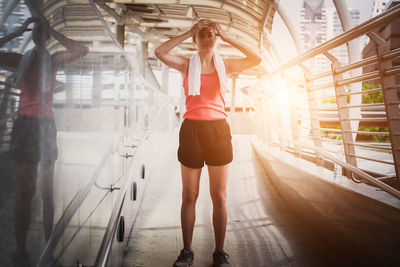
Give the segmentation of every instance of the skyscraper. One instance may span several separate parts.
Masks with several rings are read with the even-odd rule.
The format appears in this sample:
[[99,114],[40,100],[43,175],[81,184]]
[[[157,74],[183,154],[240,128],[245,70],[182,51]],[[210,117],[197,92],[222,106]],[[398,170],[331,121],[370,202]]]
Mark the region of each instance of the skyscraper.
[[[300,23],[300,30],[303,41],[304,49],[307,50],[319,45],[328,40],[335,37],[343,32],[339,17],[334,6],[327,6],[324,0],[304,0],[302,9],[300,15],[301,16]],[[330,69],[330,62],[324,57],[326,56],[318,55],[311,64],[311,67],[314,72],[322,72]],[[343,45],[331,51],[333,55],[337,57],[340,62],[347,63],[348,59],[347,50],[345,45]],[[359,10],[349,9],[350,14],[353,22],[353,26],[357,25],[360,18],[360,14]]]
[[381,14],[384,10],[386,7],[389,0],[375,0],[374,3],[371,13],[371,17],[375,17],[377,15]]
[[[12,32],[22,25],[26,18],[29,16],[30,12],[26,4],[21,1],[13,10],[12,12],[8,17],[5,23],[1,29],[0,27],[0,36],[2,37]],[[24,36],[20,36],[5,44],[0,50],[10,51],[16,51],[20,46]],[[0,14],[2,15],[4,14],[4,10],[9,0],[3,1],[5,0],[0,0]]]
[[[326,19],[326,26],[327,40],[331,39],[338,35],[344,32],[343,31],[339,16],[337,12],[335,7],[325,7]],[[330,51],[341,63],[345,64],[349,63],[348,54],[347,50],[346,45],[342,45]],[[348,13],[349,11],[352,21],[353,27],[359,23],[360,17],[360,11],[358,10],[349,8]]]
[[[300,15],[301,16],[300,23],[300,35],[303,41],[304,50],[308,50],[326,41],[326,22],[324,4],[324,0],[304,0]],[[319,55],[317,57],[313,58],[311,62],[310,61],[312,71],[316,72],[320,72],[326,69],[327,65],[325,60],[324,60],[323,56]]]

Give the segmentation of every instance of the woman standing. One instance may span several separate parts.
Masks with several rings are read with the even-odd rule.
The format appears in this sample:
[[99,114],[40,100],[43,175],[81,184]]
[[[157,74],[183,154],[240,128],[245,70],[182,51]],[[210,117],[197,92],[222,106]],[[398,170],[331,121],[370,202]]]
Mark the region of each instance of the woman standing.
[[[223,251],[227,222],[226,190],[229,164],[233,158],[230,129],[226,119],[227,115],[224,110],[225,104],[223,95],[226,88],[226,76],[231,73],[238,72],[259,64],[261,60],[257,53],[252,49],[229,37],[219,24],[206,20],[201,20],[188,31],[160,45],[155,51],[156,55],[163,63],[181,72],[183,79],[186,101],[186,111],[180,131],[179,138],[178,160],[180,161],[183,187],[182,193],[181,222],[184,246],[173,266],[179,267],[192,265],[194,258],[194,254],[192,250],[192,239],[195,221],[195,206],[199,191],[199,184],[202,167],[207,163],[210,182],[210,193],[213,204],[213,223],[216,247],[213,256],[213,266],[217,267],[230,266],[228,261],[229,255]],[[216,35],[240,51],[247,57],[222,59],[215,51]],[[194,38],[192,39],[198,51],[189,59],[181,56],[177,56],[169,53],[174,47],[190,37]]]
[[[43,221],[45,242],[47,243],[52,233],[54,216],[54,205],[53,200],[54,196],[53,180],[55,164],[58,155],[57,142],[57,132],[54,118],[53,105],[53,96],[56,84],[56,78],[57,70],[63,68],[66,64],[86,55],[90,51],[86,46],[65,36],[51,28],[49,22],[43,16],[28,18],[20,28],[0,39],[0,47],[15,38],[22,35],[25,31],[29,31],[28,26],[33,23],[32,36],[34,47],[23,54],[11,52],[0,52],[0,67],[4,67],[15,71],[15,86],[21,90],[17,117],[14,123],[11,136],[10,155],[14,184],[14,225],[17,250],[12,254],[12,266],[31,267],[26,244],[32,213],[32,200],[36,191],[37,175],[39,165],[43,176],[40,185],[43,203]],[[50,55],[46,47],[46,43],[52,35],[66,50]]]

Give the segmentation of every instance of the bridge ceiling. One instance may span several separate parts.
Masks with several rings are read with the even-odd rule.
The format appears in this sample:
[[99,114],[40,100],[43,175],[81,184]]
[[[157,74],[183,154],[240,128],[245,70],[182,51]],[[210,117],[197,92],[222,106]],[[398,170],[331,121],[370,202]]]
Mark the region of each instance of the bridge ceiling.
[[[258,45],[262,44],[264,49],[269,49],[269,45],[261,31],[266,31],[271,32],[274,13],[273,1],[269,0],[252,0],[248,1],[234,0],[203,0],[199,1],[191,0],[166,0],[162,1],[146,0],[135,1],[117,0],[95,0],[104,18],[108,21],[126,25],[126,31],[129,32],[133,28],[138,29],[144,39],[157,44],[176,36],[191,28],[194,23],[201,19],[208,19],[218,23],[226,30],[237,39],[256,49],[260,49]],[[228,44],[221,41],[217,43],[220,53],[224,56],[231,56],[240,55],[237,50],[232,47]],[[195,49],[191,39],[188,39],[181,44],[177,50],[178,54],[191,54]],[[129,39],[128,37],[125,44],[129,46]]]
[[[275,12],[273,0],[252,0],[248,1],[236,0],[148,0],[131,1],[123,0],[95,0],[96,5],[111,30],[115,32],[116,24],[125,25],[125,49],[128,53],[138,51],[138,45],[141,40],[145,40],[151,43],[149,54],[150,59],[154,57],[153,49],[159,44],[190,29],[194,23],[201,19],[209,19],[218,23],[235,38],[260,51],[269,50],[270,46],[263,32],[271,32],[273,19]],[[71,37],[86,42],[92,41],[106,46],[92,46],[94,50],[104,50],[107,45],[111,48],[110,39],[104,40],[103,27],[87,1],[75,0],[64,0],[58,1],[50,0],[44,1],[43,10],[44,14],[51,20],[54,27]],[[225,57],[241,55],[238,51],[228,44],[219,40],[217,44],[219,52]],[[192,54],[195,48],[190,37],[173,52],[184,55]],[[247,74],[255,74],[264,73],[264,67],[255,67]],[[83,25],[86,33],[82,35],[82,25]]]

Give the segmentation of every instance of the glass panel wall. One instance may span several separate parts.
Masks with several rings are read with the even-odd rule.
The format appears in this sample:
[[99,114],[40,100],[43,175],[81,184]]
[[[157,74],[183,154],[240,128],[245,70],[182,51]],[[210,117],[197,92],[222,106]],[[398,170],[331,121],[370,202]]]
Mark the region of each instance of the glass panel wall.
[[[71,266],[78,262],[86,266],[94,265],[112,214],[120,195],[124,193],[127,202],[131,196],[131,191],[122,191],[122,187],[130,178],[127,174],[137,173],[140,168],[135,155],[137,148],[152,128],[161,109],[175,118],[174,107],[178,101],[167,97],[158,90],[155,79],[144,79],[140,73],[137,48],[125,53],[112,37],[114,24],[100,20],[99,15],[90,3],[71,4],[66,1],[0,1],[0,23],[1,44],[0,51],[0,176],[1,190],[0,201],[1,261],[20,266],[50,266],[54,265]],[[112,250],[113,256],[110,262],[114,265],[121,261],[117,247]],[[160,125],[163,125],[171,119],[161,119]],[[131,38],[141,39],[132,32]],[[125,209],[123,213],[133,212]],[[129,229],[128,221],[125,229]]]

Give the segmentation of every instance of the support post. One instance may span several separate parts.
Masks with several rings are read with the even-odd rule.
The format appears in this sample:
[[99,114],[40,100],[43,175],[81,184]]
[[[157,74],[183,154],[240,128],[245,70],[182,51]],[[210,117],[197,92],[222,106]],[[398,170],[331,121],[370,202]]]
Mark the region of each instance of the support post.
[[162,73],[162,85],[161,83],[162,92],[166,94],[167,95],[169,95],[168,89],[169,77],[169,67],[167,65],[163,64],[162,65],[161,69]]
[[[322,142],[320,128],[320,123],[318,113],[316,109],[317,105],[318,107],[318,102],[315,97],[315,92],[310,90],[310,86],[312,85],[312,81],[308,78],[312,75],[311,70],[310,70],[305,66],[302,64],[298,65],[303,69],[304,73],[305,82],[304,87],[307,93],[309,108],[311,123],[312,134],[314,143],[315,146],[322,149]],[[316,164],[317,166],[321,166],[323,161],[322,157],[318,151],[316,151]]]
[[101,107],[102,101],[102,69],[95,65],[93,69],[93,76],[92,95],[92,107]]
[[125,25],[122,24],[122,25],[117,24],[116,27],[116,36],[117,40],[121,46],[123,48],[124,48],[125,34]]
[[[342,66],[338,59],[328,52],[324,52],[324,54],[331,62],[331,68],[334,87],[335,91],[336,101],[339,119],[341,128],[341,132],[343,140],[344,151],[347,163],[357,167],[357,163],[355,155],[355,150],[352,133],[351,132],[351,122],[348,120],[350,112],[347,106],[347,97],[346,93],[345,86],[340,86],[336,84],[343,80],[343,73],[336,74],[336,70]],[[351,173],[346,169],[346,176],[351,177]]]
[[140,47],[140,73],[144,78],[145,76],[146,70],[146,66],[148,58],[148,42],[146,41],[142,41]]
[[283,132],[284,125],[283,124],[283,117],[280,115],[284,112],[283,111],[279,109],[283,106],[282,105],[278,105],[278,102],[276,92],[273,96],[274,101],[273,106],[274,118],[276,122],[276,128],[277,126],[276,132],[278,133],[278,137],[280,150],[284,150],[285,148],[285,140]]
[[294,92],[289,94],[289,101],[290,115],[291,125],[292,137],[295,142],[294,143],[294,154],[297,158],[300,154],[300,151],[301,149],[298,144],[300,142],[299,135],[299,130],[296,118],[297,118],[296,109],[296,100],[294,95],[293,94]]
[[74,98],[73,93],[74,88],[73,87],[73,81],[72,72],[70,68],[68,66],[65,71],[66,75],[65,92],[66,90],[66,101],[65,103],[67,108],[73,108],[74,101],[73,98]]
[[233,75],[231,76],[232,78],[232,93],[231,97],[232,95],[231,102],[231,112],[235,112],[236,105],[235,101],[236,103],[236,83],[237,75]]
[[265,105],[265,109],[264,118],[265,124],[264,124],[267,129],[266,129],[268,145],[271,146],[273,145],[273,127],[272,120],[269,118],[272,118],[272,107],[273,103],[271,103],[272,97],[273,96],[269,93],[265,93],[265,97],[266,101],[264,105]]
[[386,75],[385,72],[393,67],[392,60],[390,59],[384,60],[383,55],[391,51],[390,42],[384,40],[380,36],[373,32],[367,34],[370,39],[376,43],[377,48],[376,48],[378,60],[378,68],[380,73],[380,77],[382,88],[388,125],[394,163],[397,179],[399,182],[400,178],[400,134],[399,136],[400,128],[400,116],[399,118],[400,111],[398,103],[397,87],[394,75]]
[[[333,0],[336,10],[340,20],[343,32],[347,31],[354,27],[349,11],[345,0]],[[359,51],[360,43],[359,39],[354,39],[346,43],[349,61],[350,64],[357,62],[361,60],[361,54]],[[350,105],[360,105],[362,101],[362,94],[354,94],[350,96]],[[353,118],[361,118],[361,108],[353,108],[349,111],[349,115]],[[352,83],[351,92],[362,92],[362,82],[358,82],[353,84]],[[351,77],[355,77],[362,74],[361,68],[357,68],[350,71]],[[350,123],[352,131],[358,131],[359,121],[351,121]],[[357,133],[352,133],[352,139],[354,143],[356,139]]]

